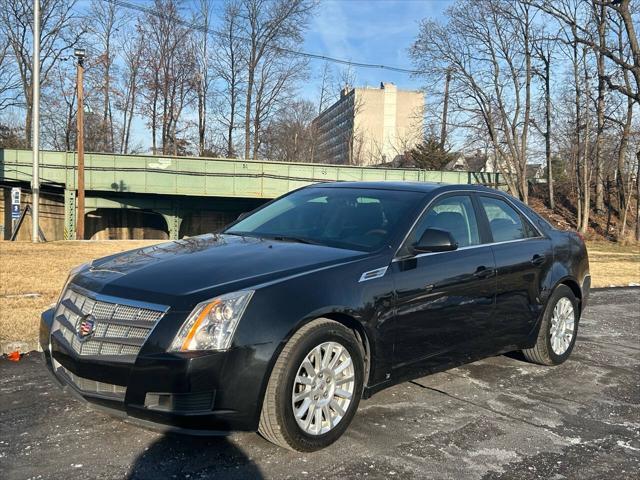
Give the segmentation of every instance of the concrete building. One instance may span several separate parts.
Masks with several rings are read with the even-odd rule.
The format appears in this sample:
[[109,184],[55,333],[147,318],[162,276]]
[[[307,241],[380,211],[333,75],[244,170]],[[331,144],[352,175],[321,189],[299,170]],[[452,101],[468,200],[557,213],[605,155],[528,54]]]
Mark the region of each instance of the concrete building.
[[381,83],[380,87],[348,88],[343,89],[339,100],[320,114],[313,123],[317,133],[317,141],[315,161],[337,164],[364,165],[376,165],[392,162],[419,143],[423,137],[423,123],[424,97],[422,92],[399,90],[393,83]]

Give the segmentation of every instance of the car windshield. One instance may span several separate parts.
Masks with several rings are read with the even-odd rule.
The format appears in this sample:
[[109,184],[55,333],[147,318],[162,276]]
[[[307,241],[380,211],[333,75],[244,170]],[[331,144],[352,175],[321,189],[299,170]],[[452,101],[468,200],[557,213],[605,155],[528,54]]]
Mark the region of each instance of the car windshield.
[[277,200],[243,219],[227,229],[224,233],[324,245],[333,247],[364,251],[374,251],[387,244],[400,224],[414,217],[423,197],[423,193],[406,191],[347,188],[314,187],[300,190]]

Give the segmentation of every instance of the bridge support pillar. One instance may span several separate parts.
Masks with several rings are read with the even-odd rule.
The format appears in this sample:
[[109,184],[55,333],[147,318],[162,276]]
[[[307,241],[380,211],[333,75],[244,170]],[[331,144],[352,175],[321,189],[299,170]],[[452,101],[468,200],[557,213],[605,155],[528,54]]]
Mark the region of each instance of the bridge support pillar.
[[76,190],[64,189],[64,240],[76,240]]
[[179,238],[180,227],[183,219],[179,216],[178,209],[174,208],[170,213],[162,213],[163,216],[167,224],[169,232],[169,239],[174,240],[178,240]]

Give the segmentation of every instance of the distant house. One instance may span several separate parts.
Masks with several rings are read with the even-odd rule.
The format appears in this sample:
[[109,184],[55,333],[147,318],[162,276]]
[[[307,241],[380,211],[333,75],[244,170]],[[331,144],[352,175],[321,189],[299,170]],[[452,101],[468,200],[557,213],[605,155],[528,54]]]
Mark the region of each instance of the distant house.
[[[488,156],[479,149],[470,154],[460,154],[457,158],[446,165],[445,170],[450,171],[463,171],[485,173],[495,173],[500,171],[494,158]],[[527,164],[526,177],[528,181],[538,183],[546,181],[546,168],[544,164]]]
[[491,173],[496,172],[497,169],[495,165],[495,161],[479,149],[474,152],[469,154],[460,154],[456,159],[451,161],[445,166],[445,170],[450,171],[463,171],[474,172]]
[[546,169],[545,165],[541,164],[527,164],[526,177],[528,181],[536,183],[546,181]]

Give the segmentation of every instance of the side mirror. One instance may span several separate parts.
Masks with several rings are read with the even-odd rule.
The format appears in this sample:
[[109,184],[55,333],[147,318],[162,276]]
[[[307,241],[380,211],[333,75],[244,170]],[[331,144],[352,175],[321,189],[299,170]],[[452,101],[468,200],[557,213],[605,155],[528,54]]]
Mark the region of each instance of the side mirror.
[[458,244],[450,233],[447,231],[439,229],[426,229],[419,241],[413,245],[413,250],[417,253],[441,252],[457,250]]

